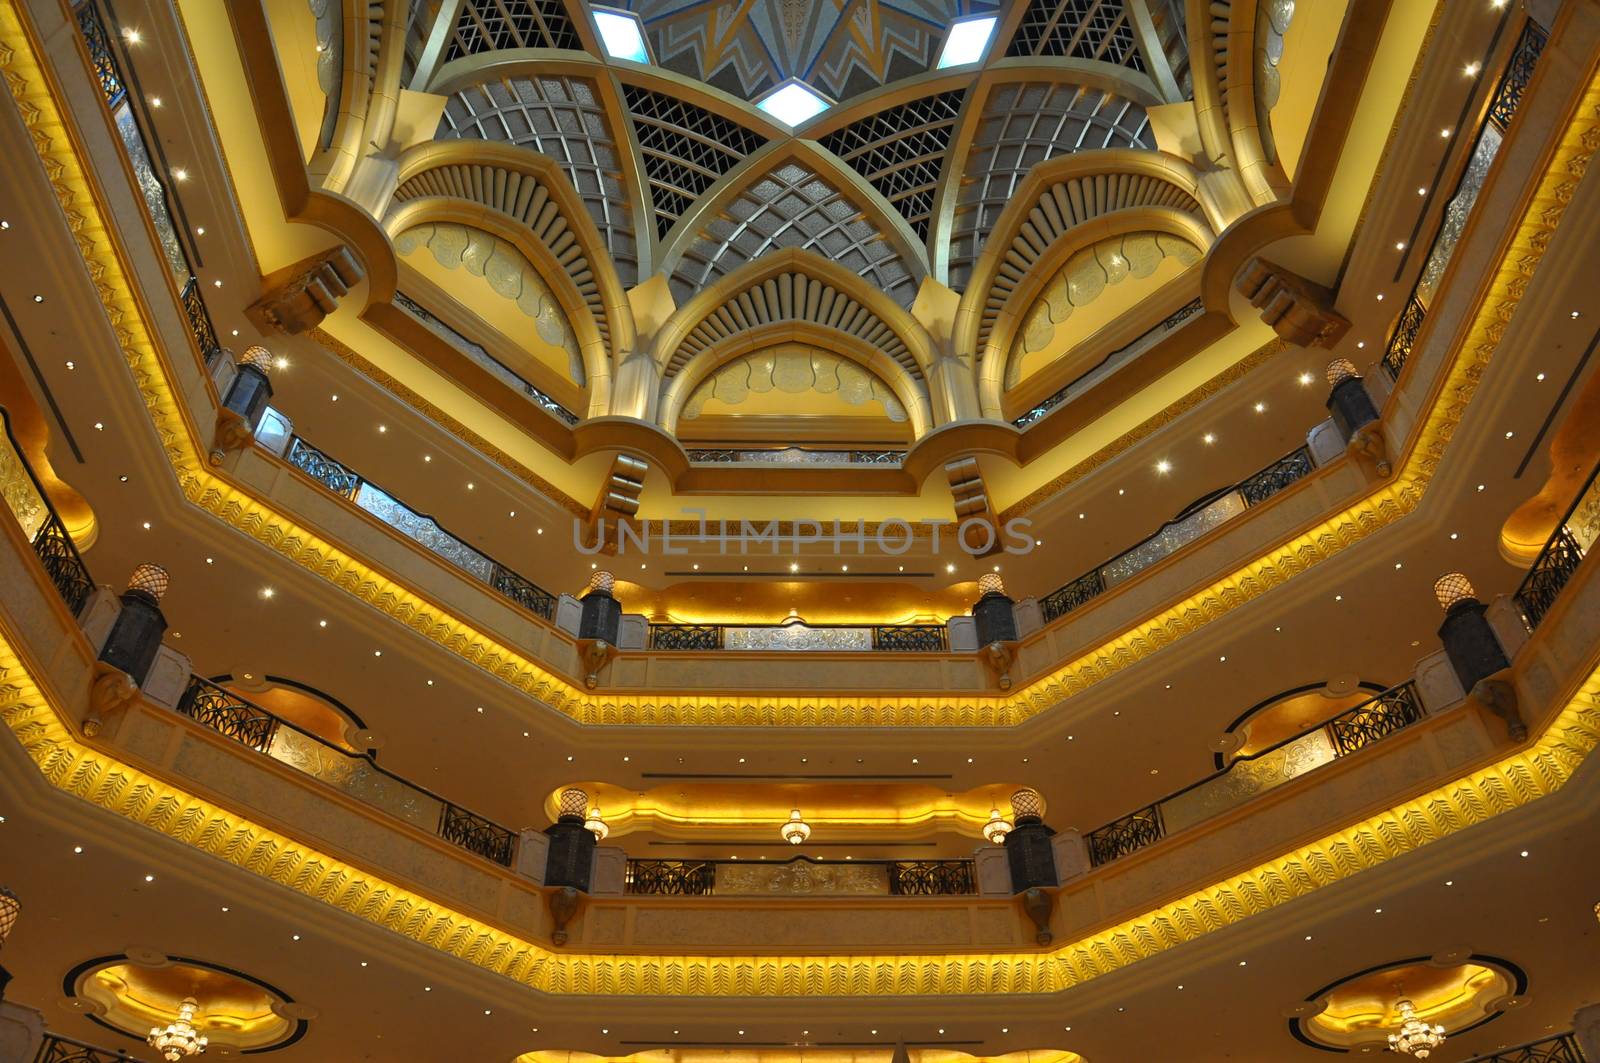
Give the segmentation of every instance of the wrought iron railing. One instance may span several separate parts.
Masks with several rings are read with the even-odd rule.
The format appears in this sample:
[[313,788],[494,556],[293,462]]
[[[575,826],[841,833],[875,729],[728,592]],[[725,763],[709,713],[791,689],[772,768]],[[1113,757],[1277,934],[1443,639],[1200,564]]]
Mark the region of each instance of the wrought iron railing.
[[1205,311],[1203,301],[1196,298],[1138,337],[1109,354],[1093,367],[1013,420],[1014,427],[1025,429],[1041,420],[1058,407],[1087,390],[1111,372],[1153,345],[1187,320]]
[[1538,626],[1600,535],[1600,465],[1597,465],[1543,548],[1516,592],[1515,599],[1530,629]]
[[1231,487],[1203,498],[1141,542],[1039,599],[1043,621],[1048,623],[1084,605],[1106,591],[1250,508],[1262,503],[1313,472],[1316,466],[1308,447],[1302,446]]
[[649,649],[675,651],[735,650],[740,651],[943,652],[948,650],[946,627],[937,624],[881,625],[810,625],[795,621],[779,624],[753,625],[680,624],[660,623],[650,624]]
[[418,319],[422,324],[470,357],[474,361],[507,384],[524,393],[536,406],[569,426],[578,424],[580,418],[554,398],[531,383],[495,357],[485,348],[439,318],[413,299],[402,292],[395,292],[394,304]]
[[46,1033],[31,1063],[130,1063],[133,1059],[125,1051],[105,1049],[52,1033]]
[[18,524],[62,599],[74,615],[80,612],[96,586],[75,545],[12,432],[10,414],[0,406],[0,420],[4,426],[4,450],[0,452],[0,492],[9,511]]
[[172,273],[183,314],[200,353],[208,366],[221,350],[189,256],[174,220],[174,200],[167,183],[160,174],[148,145],[154,142],[129,94],[130,81],[121,70],[113,43],[95,0],[80,0],[75,7],[76,25],[87,50],[91,69],[135,177],[138,191],[155,232],[159,248]]
[[1408,681],[1261,751],[1237,758],[1225,768],[1160,800],[1088,833],[1086,839],[1091,865],[1100,866],[1154,844],[1161,839],[1229,809],[1254,796],[1303,775],[1338,758],[1353,753],[1421,720],[1426,714],[1413,682]]
[[646,860],[629,860],[626,865],[624,891],[631,894],[689,896],[704,896],[713,894],[715,881],[715,863],[707,861]]
[[313,777],[354,798],[501,866],[512,866],[516,849],[516,833],[450,802],[379,767],[370,753],[355,752],[341,747],[200,676],[193,675],[175,711],[229,739]]
[[889,449],[826,449],[791,446],[783,448],[693,448],[686,451],[689,462],[697,464],[724,463],[773,464],[780,465],[805,464],[836,464],[900,466],[906,455],[906,451]]
[[1511,1048],[1501,1049],[1493,1053],[1473,1057],[1464,1063],[1586,1063],[1586,1058],[1571,1031]]
[[725,865],[746,872],[757,866],[778,871],[787,867],[834,869],[869,877],[875,882],[877,893],[895,896],[968,896],[978,893],[973,863],[969,860],[869,861],[818,861],[803,857],[781,863],[757,863],[750,861],[629,859],[625,873],[625,893],[646,895],[709,896],[716,894],[717,867]]
[[927,860],[923,861],[895,861],[888,865],[889,894],[897,896],[932,896],[971,895],[977,892],[973,863],[969,860]]
[[1397,378],[1412,352],[1432,301],[1512,120],[1520,104],[1548,36],[1531,18],[1527,20],[1495,89],[1467,161],[1447,203],[1420,274],[1387,341],[1381,363],[1392,378]]
[[346,499],[475,578],[509,602],[549,621],[554,617],[556,596],[453,535],[428,515],[416,511],[342,463],[304,441],[300,436],[293,436],[284,454],[287,461],[334,494]]

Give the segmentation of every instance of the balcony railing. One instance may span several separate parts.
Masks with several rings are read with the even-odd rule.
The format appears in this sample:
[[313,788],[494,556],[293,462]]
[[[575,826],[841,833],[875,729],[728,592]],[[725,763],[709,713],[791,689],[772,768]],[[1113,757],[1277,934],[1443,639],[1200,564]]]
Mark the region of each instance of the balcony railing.
[[976,878],[971,860],[865,861],[819,861],[801,857],[782,862],[765,861],[709,860],[704,861],[629,859],[624,876],[626,894],[679,896],[746,895],[754,891],[763,895],[942,896],[968,896],[977,894]]
[[1571,1031],[1548,1038],[1474,1057],[1465,1063],[1586,1063],[1587,1059]]
[[39,1050],[32,1059],[32,1063],[137,1063],[125,1051],[105,1049],[48,1032],[42,1040]]
[[1598,464],[1540,553],[1515,594],[1515,599],[1530,629],[1538,626],[1583,559],[1600,537],[1600,466]]
[[143,126],[128,87],[133,83],[122,73],[113,43],[103,22],[96,0],[81,0],[75,7],[76,24],[89,56],[90,66],[129,162],[162,253],[171,272],[185,318],[202,356],[208,365],[221,349],[190,259],[174,219],[174,201],[147,145],[153,140]]
[[1447,204],[1421,272],[1388,339],[1381,362],[1391,377],[1396,379],[1412,351],[1429,308],[1526,89],[1548,36],[1531,18],[1525,22],[1518,41],[1496,87],[1468,161]]
[[1205,498],[1140,543],[1039,599],[1043,620],[1048,623],[1072,611],[1246,510],[1263,502],[1314,471],[1315,465],[1308,448],[1303,446],[1235,485]]
[[481,582],[507,601],[547,620],[553,620],[556,599],[554,595],[448,532],[431,517],[414,510],[343,464],[296,436],[290,440],[285,456],[287,461],[334,494],[346,499]]
[[806,652],[945,652],[948,648],[946,627],[936,624],[887,625],[809,625],[795,620],[787,623],[767,625],[650,624],[649,648],[653,650],[680,651],[726,650],[752,652],[773,651]]
[[314,777],[345,794],[501,866],[512,866],[516,849],[517,834],[380,768],[370,755],[346,750],[199,676],[193,676],[175,711],[227,738]]
[[578,424],[580,418],[547,393],[538,388],[496,358],[485,348],[437,317],[413,299],[401,292],[395,292],[394,304],[409,313],[436,334],[467,355],[475,362],[512,388],[522,392],[536,406],[569,426]]
[[4,424],[4,448],[0,452],[0,491],[10,512],[32,544],[34,551],[62,599],[74,615],[78,614],[96,587],[72,539],[32,470],[12,432],[9,413],[0,407],[0,419]]
[[1423,719],[1424,710],[1414,684],[1408,682],[1383,692],[1319,725],[1260,752],[1235,759],[1229,766],[1155,803],[1116,820],[1088,834],[1086,840],[1092,866],[1100,866],[1147,847],[1177,831],[1210,818],[1338,758],[1357,751]]
[[1012,421],[1016,428],[1025,429],[1041,420],[1058,407],[1088,390],[1126,363],[1152,346],[1182,325],[1185,321],[1203,312],[1205,304],[1197,298],[1179,309],[1161,322],[1122,347],[1110,353],[1099,363]]
[[792,446],[781,448],[736,449],[696,448],[686,450],[689,462],[696,464],[734,463],[783,465],[828,464],[871,465],[899,467],[903,462],[906,454],[904,450],[882,449],[821,449]]

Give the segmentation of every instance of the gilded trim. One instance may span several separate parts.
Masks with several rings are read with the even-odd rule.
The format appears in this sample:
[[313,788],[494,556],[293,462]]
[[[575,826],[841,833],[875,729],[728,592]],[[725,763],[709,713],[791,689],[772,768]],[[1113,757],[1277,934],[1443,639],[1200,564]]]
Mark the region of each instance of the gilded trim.
[[72,143],[63,115],[13,0],[4,0],[0,25],[0,64],[62,206],[184,495],[191,503],[424,636],[581,723],[605,725],[935,727],[1014,726],[1079,693],[1393,523],[1417,506],[1576,187],[1577,180],[1600,141],[1600,81],[1591,81],[1575,117],[1569,122],[1495,272],[1460,349],[1451,361],[1439,391],[1396,475],[1365,498],[1171,607],[1010,695],[889,698],[785,696],[758,692],[727,694],[592,693],[577,688],[516,651],[492,639],[266,505],[208,467],[179,403],[90,179]]

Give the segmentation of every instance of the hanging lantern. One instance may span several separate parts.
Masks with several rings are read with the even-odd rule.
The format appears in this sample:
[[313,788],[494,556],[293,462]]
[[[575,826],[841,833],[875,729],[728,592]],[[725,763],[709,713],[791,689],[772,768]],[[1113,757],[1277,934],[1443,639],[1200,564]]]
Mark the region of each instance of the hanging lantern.
[[798,845],[807,840],[811,832],[811,827],[804,820],[799,809],[792,809],[789,820],[782,825],[780,830],[781,836],[791,844]]

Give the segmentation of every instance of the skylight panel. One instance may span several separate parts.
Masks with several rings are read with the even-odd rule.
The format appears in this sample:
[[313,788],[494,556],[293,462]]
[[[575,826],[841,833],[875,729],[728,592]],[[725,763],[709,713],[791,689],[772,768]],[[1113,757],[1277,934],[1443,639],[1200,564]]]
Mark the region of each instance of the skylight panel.
[[604,49],[610,57],[641,63],[649,63],[650,59],[641,24],[633,14],[596,9],[592,12]]
[[819,114],[830,106],[828,101],[800,81],[790,81],[758,102],[756,106],[793,129]]
[[970,64],[981,60],[992,38],[998,22],[997,16],[982,16],[952,23],[936,64],[937,69]]

